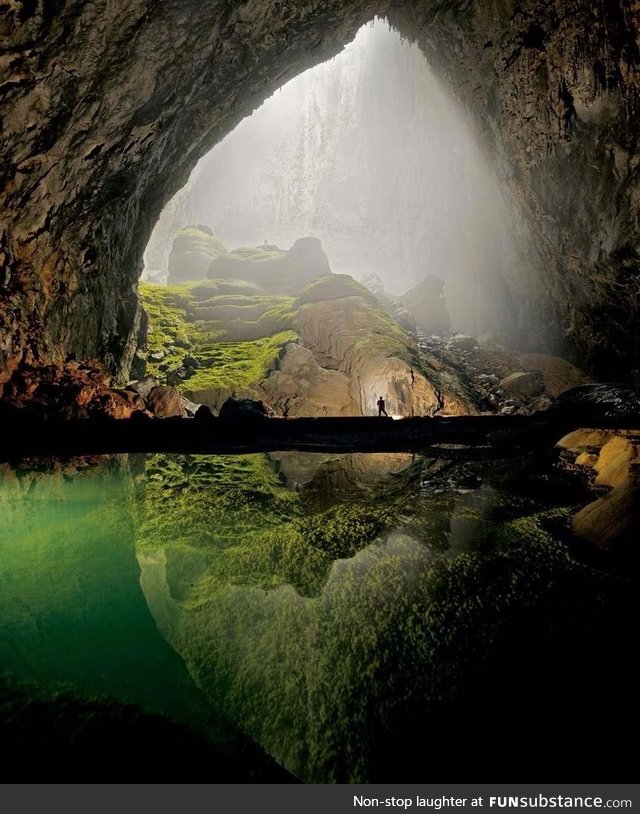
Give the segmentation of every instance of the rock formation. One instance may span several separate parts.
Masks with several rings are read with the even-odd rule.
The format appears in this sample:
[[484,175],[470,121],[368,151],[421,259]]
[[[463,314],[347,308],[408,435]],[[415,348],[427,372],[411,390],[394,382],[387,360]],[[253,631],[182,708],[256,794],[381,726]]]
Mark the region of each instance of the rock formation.
[[229,280],[242,280],[255,286],[261,291],[280,294],[295,294],[307,283],[316,278],[331,274],[330,264],[318,238],[312,237],[299,238],[288,251],[284,252],[272,246],[236,250],[230,254],[222,255],[209,264],[207,275],[210,279]]
[[583,429],[569,434],[559,442],[558,446],[573,455],[575,468],[585,473],[595,489],[606,492],[576,513],[572,522],[572,530],[575,535],[601,549],[613,551],[622,556],[637,563],[638,553],[637,538],[640,525],[640,433],[631,431],[620,432]]
[[206,278],[209,267],[213,260],[227,253],[225,248],[221,241],[215,238],[209,227],[203,226],[191,226],[179,230],[173,242],[168,265],[168,284],[174,284],[189,281],[193,281]]
[[410,313],[407,307],[402,300],[391,295],[387,292],[382,281],[378,275],[372,271],[360,278],[360,282],[373,293],[378,301],[387,312],[402,327],[406,330],[415,333],[417,329],[416,321]]
[[289,252],[280,252],[278,258],[264,257],[264,250],[243,250],[244,258],[235,251],[213,261],[208,274],[216,278],[199,284],[166,288],[145,284],[141,290],[151,320],[146,355],[149,372],[181,390],[189,402],[208,405],[216,414],[231,397],[264,401],[281,417],[375,415],[377,398],[383,394],[390,414],[400,416],[469,413],[477,412],[473,393],[450,371],[449,377],[423,361],[415,341],[382,309],[375,295],[348,275],[333,275],[319,241],[311,237],[298,240]]
[[418,329],[424,333],[435,334],[447,333],[451,327],[451,322],[448,311],[444,291],[444,282],[433,274],[427,274],[422,281],[403,295],[401,300],[415,321]]
[[53,11],[43,4],[16,2],[5,9],[2,21],[2,144],[0,148],[0,369],[3,382],[21,360],[99,357],[119,378],[125,379],[137,345],[141,316],[135,286],[149,233],[165,201],[184,181],[197,160],[255,106],[293,74],[332,55],[375,13],[385,13],[402,34],[414,39],[471,112],[505,182],[510,185],[542,261],[537,279],[522,279],[515,267],[509,279],[518,301],[527,304],[519,322],[545,326],[540,342],[565,334],[589,367],[610,377],[637,379],[640,368],[638,274],[639,214],[637,129],[639,86],[638,12],[629,0],[555,0],[547,4],[502,5],[373,0],[284,3],[267,0],[227,8],[188,0],[149,5],[141,0],[81,4],[65,0]]

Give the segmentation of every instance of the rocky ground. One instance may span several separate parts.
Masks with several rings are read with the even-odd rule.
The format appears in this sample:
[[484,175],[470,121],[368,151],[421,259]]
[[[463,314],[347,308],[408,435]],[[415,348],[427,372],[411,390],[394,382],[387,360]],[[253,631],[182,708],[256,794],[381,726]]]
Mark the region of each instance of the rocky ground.
[[500,338],[487,337],[481,340],[471,336],[457,335],[442,336],[418,334],[418,344],[428,363],[437,370],[452,369],[475,395],[482,412],[504,415],[529,415],[536,411],[547,409],[558,396],[574,387],[589,383],[592,379],[588,375],[565,360],[551,355],[522,353],[511,350]]

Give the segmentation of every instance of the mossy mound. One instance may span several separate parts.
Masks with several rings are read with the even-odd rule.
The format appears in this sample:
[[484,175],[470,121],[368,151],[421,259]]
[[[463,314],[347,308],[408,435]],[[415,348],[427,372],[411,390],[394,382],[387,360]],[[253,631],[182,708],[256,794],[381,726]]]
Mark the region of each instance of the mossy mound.
[[211,388],[241,389],[261,380],[273,364],[281,348],[295,339],[290,312],[292,300],[286,297],[248,296],[233,290],[231,286],[220,287],[217,280],[209,284],[195,283],[164,287],[141,283],[140,294],[149,319],[147,372],[162,381],[167,381],[189,392]]
[[304,506],[298,494],[284,489],[275,471],[265,456],[170,456],[156,455],[149,462],[138,531],[138,552],[164,549],[172,595],[178,602],[190,597],[195,580],[214,593],[228,583],[270,590],[290,584],[302,596],[317,595],[325,582],[333,557],[305,539],[300,527],[304,514]]
[[390,315],[382,310],[374,295],[348,275],[336,275],[315,281],[302,290],[292,306],[298,310],[294,323],[299,333],[313,333],[315,345],[319,347],[334,347],[335,358],[384,357],[401,359],[418,372],[422,367],[419,351],[415,343]]
[[288,252],[269,246],[271,247],[240,247],[233,250],[229,253],[229,256],[241,260],[250,260],[254,262],[259,262],[277,260],[284,258]]
[[212,279],[243,279],[257,286],[265,293],[296,295],[305,284],[319,277],[332,274],[329,263],[319,240],[315,238],[302,238],[295,242],[289,251],[282,251],[272,246],[250,248],[244,247],[227,254],[218,256],[210,265],[207,276]]
[[307,303],[338,299],[354,296],[359,297],[379,308],[379,304],[375,296],[364,286],[349,275],[343,274],[331,274],[314,280],[307,284],[300,292],[295,301],[295,306],[299,307]]
[[[499,464],[454,464],[427,460],[379,481],[368,479],[350,455],[321,460],[315,477],[296,491],[284,489],[262,456],[240,459],[185,458],[177,472],[153,458],[145,489],[145,519],[139,528],[138,549],[141,561],[167,563],[161,590],[146,595],[151,611],[205,693],[237,724],[308,782],[380,782],[393,766],[396,777],[407,764],[417,771],[424,755],[413,745],[421,732],[439,732],[435,755],[444,742],[448,761],[461,728],[471,719],[480,727],[469,730],[478,749],[494,716],[506,727],[516,712],[532,727],[538,717],[551,724],[564,709],[583,717],[585,700],[599,685],[588,668],[626,618],[625,637],[633,625],[620,580],[601,574],[574,560],[560,540],[574,498],[573,489],[539,471],[508,477]],[[175,611],[163,627],[164,600],[171,595]],[[609,689],[618,679],[602,661],[602,674]],[[557,683],[558,675],[571,675],[571,693]],[[476,526],[473,537],[461,532],[461,519]],[[550,489],[556,498],[552,510],[545,500]],[[590,649],[590,631],[597,631],[595,650]],[[364,490],[344,492],[345,481]],[[518,747],[528,746],[524,729]],[[300,461],[288,460],[298,474]]]
[[174,240],[169,258],[169,284],[174,284],[206,278],[209,266],[214,259],[227,254],[227,250],[223,242],[213,234],[208,227],[200,226],[188,226],[179,230]]

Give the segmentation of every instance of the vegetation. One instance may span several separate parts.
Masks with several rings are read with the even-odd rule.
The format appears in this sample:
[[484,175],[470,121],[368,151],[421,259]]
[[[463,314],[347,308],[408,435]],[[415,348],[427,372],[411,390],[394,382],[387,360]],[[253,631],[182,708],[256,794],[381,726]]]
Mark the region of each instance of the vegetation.
[[197,226],[187,226],[180,229],[175,236],[178,241],[181,238],[189,239],[190,244],[197,248],[201,252],[208,254],[213,258],[227,254],[227,250],[223,242],[209,231]]
[[221,387],[240,390],[258,382],[265,376],[282,348],[289,342],[294,341],[297,337],[293,331],[282,331],[272,336],[252,341],[203,343],[196,351],[196,357],[202,366],[183,384],[183,388],[192,392]]
[[[207,391],[229,390],[241,393],[259,383],[274,366],[283,346],[298,339],[294,326],[298,316],[324,302],[331,308],[331,300],[358,297],[363,302],[353,350],[357,356],[361,350],[367,355],[395,356],[403,359],[416,369],[420,369],[419,359],[405,332],[379,306],[374,296],[363,286],[348,275],[331,275],[319,278],[306,285],[295,297],[282,294],[295,284],[295,276],[276,269],[269,273],[270,286],[278,293],[269,294],[260,289],[258,282],[261,275],[251,275],[245,267],[286,256],[285,252],[259,247],[239,249],[225,256],[243,260],[244,275],[254,280],[216,279],[172,285],[164,287],[147,283],[140,286],[141,299],[151,319],[148,340],[148,373],[164,382],[176,385],[194,400],[217,399],[218,395]],[[214,237],[194,227],[188,227],[179,234],[215,241]]]
[[270,248],[266,249],[261,247],[241,247],[233,250],[229,253],[229,256],[244,260],[250,260],[253,262],[261,262],[281,259],[287,255],[286,251]]
[[[245,295],[243,286],[220,285],[225,281],[210,281],[168,286],[140,284],[141,298],[149,316],[150,326],[148,340],[149,356],[147,368],[149,374],[191,392],[221,387],[241,389],[257,382],[265,376],[283,346],[297,338],[292,329],[291,297]],[[184,361],[190,358],[196,362],[187,378]]]

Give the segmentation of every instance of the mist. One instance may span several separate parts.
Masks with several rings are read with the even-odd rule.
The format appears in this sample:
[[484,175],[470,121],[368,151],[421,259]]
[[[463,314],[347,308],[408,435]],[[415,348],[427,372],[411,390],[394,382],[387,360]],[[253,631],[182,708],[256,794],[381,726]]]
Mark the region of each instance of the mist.
[[205,224],[231,248],[268,242],[287,249],[300,236],[320,237],[334,272],[351,274],[358,279],[375,272],[391,294],[401,295],[430,273],[443,279],[453,330],[476,333],[508,328],[510,304],[516,296],[507,282],[514,266],[524,267],[526,239],[507,194],[500,185],[465,111],[437,78],[419,48],[403,40],[385,21],[377,20],[360,30],[354,41],[337,56],[289,81],[200,161],[187,184],[165,207],[145,252],[145,272],[166,268],[175,231],[188,224]]

